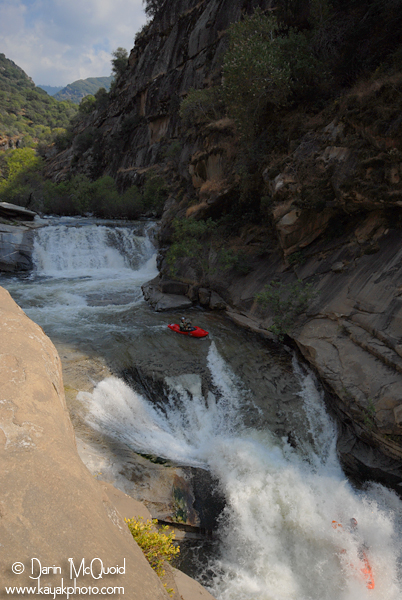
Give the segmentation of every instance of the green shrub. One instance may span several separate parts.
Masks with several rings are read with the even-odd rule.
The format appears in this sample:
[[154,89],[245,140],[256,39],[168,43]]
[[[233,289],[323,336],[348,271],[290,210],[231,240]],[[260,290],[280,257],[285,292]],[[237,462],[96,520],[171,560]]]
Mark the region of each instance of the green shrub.
[[264,308],[268,308],[274,313],[273,324],[269,329],[281,339],[292,331],[296,317],[306,310],[309,304],[315,297],[317,293],[314,289],[313,284],[306,284],[300,279],[291,284],[283,284],[280,282],[272,282],[264,287],[264,290],[256,296],[256,301]]
[[94,96],[92,95],[88,95],[83,98],[82,99],[79,105],[79,113],[84,114],[90,114],[95,110],[96,106],[96,100]]
[[165,1],[166,0],[143,0],[143,4],[145,4],[145,12],[148,17],[153,18],[161,9]]
[[117,78],[122,75],[126,68],[128,64],[128,54],[127,50],[119,46],[115,51],[111,52],[113,57],[111,62],[112,64],[112,71],[113,75]]
[[186,96],[181,102],[179,114],[185,125],[191,125],[193,124],[217,120],[224,115],[224,110],[222,98],[222,90],[220,86],[208,87],[210,88],[198,89],[190,88]]
[[193,219],[174,219],[173,224],[174,232],[172,238],[172,243],[167,253],[166,257],[171,275],[177,274],[178,260],[185,258],[192,258],[198,275],[204,281],[209,271],[209,261],[210,241],[211,235],[216,227],[216,223],[210,219],[203,221],[197,221]]
[[118,144],[121,148],[121,142],[127,142],[131,135],[140,124],[145,122],[145,117],[141,116],[136,113],[132,113],[125,116],[122,120],[119,127],[119,135],[117,141]]
[[109,95],[105,88],[101,87],[95,94],[95,108],[98,109],[103,109],[107,107],[109,99]]
[[235,252],[232,250],[221,249],[219,256],[219,260],[220,264],[224,270],[234,269],[237,272],[242,275],[248,274],[251,270],[250,259],[244,251]]
[[34,149],[26,147],[7,151],[2,154],[0,160],[0,197],[3,201],[7,201],[25,206],[32,196],[40,190],[42,183],[43,160]]
[[142,518],[137,519],[124,519],[133,537],[142,550],[151,567],[155,570],[159,577],[163,577],[165,573],[163,566],[165,561],[170,562],[180,551],[180,547],[175,547],[173,543],[175,536],[174,532],[168,534],[164,533],[168,528],[168,526],[163,526],[160,531],[156,530],[157,519],[144,521]]
[[143,190],[143,206],[146,211],[150,211],[156,214],[156,216],[160,216],[163,210],[164,204],[168,196],[168,189],[165,181],[163,177],[151,171],[152,172],[147,173]]
[[93,128],[89,128],[79,134],[74,138],[73,147],[76,156],[80,156],[83,154],[91,147],[95,140],[96,134],[95,130]]
[[176,165],[178,165],[180,161],[180,154],[182,150],[182,145],[178,140],[174,140],[165,151],[164,153],[164,157],[168,159],[173,161]]
[[312,53],[305,34],[292,28],[284,32],[280,31],[276,19],[272,13],[266,15],[258,8],[252,16],[231,25],[229,29],[229,46],[224,58],[223,71],[223,97],[229,113],[235,120],[239,130],[244,137],[252,137],[261,120],[267,113],[287,104],[292,93],[300,92],[305,86],[309,85],[317,69],[317,62]]
[[137,186],[133,185],[124,192],[122,196],[120,196],[117,207],[117,212],[116,216],[133,220],[138,219],[144,212],[145,207],[143,197]]

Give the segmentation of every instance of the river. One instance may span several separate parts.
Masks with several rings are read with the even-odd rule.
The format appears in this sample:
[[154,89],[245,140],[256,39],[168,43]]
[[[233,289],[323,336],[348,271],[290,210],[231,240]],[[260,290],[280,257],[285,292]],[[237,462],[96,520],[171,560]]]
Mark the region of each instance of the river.
[[[375,482],[357,490],[343,473],[336,454],[336,427],[325,408],[323,393],[313,375],[288,352],[281,352],[254,335],[237,328],[223,316],[198,309],[189,312],[194,322],[211,333],[207,339],[197,340],[174,334],[166,326],[181,314],[154,313],[143,300],[140,285],[157,275],[155,249],[152,242],[154,223],[111,223],[87,219],[48,219],[36,233],[34,257],[35,270],[28,276],[2,276],[1,282],[32,320],[40,324],[58,348],[69,346],[103,359],[113,375],[98,382],[94,390],[77,395],[85,411],[85,422],[95,441],[110,437],[134,452],[154,455],[177,463],[208,469],[216,479],[227,504],[220,518],[217,547],[198,575],[218,600],[399,600],[402,596],[402,502],[396,494]],[[362,547],[370,562],[376,587],[369,590],[367,577],[363,573]],[[348,531],[351,516],[358,520],[357,531]],[[160,395],[151,382],[163,382],[165,393]],[[333,520],[344,526],[333,528]]]

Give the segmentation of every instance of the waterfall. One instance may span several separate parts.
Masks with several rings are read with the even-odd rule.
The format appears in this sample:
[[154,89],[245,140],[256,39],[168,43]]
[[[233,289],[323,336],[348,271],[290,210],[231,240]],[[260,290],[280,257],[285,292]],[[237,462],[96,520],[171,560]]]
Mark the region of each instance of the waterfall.
[[145,257],[151,258],[154,252],[151,242],[144,232],[129,228],[90,224],[81,227],[62,225],[49,226],[39,229],[35,238],[33,258],[36,275],[55,277],[60,276],[67,278],[88,277],[105,277],[110,276],[114,278],[123,272],[137,269]]
[[[7,286],[15,299],[31,318],[42,326],[48,334],[64,332],[90,339],[95,335],[101,335],[106,321],[119,312],[122,316],[144,302],[140,285],[157,275],[156,262],[156,251],[149,236],[153,223],[136,223],[124,225],[97,223],[90,219],[77,219],[69,218],[60,223],[51,224],[36,230],[33,255],[34,269],[28,280],[12,282]],[[114,323],[109,329],[118,331],[121,325]]]
[[[208,579],[211,592],[220,600],[357,600],[369,599],[398,600],[401,596],[401,548],[398,542],[402,523],[402,503],[394,493],[379,485],[369,485],[365,491],[356,491],[345,478],[336,455],[336,427],[325,411],[322,395],[312,374],[303,372],[295,360],[294,368],[300,384],[299,393],[310,428],[293,449],[285,439],[279,439],[266,430],[245,426],[242,415],[247,408],[247,390],[220,354],[213,341],[207,354],[211,385],[206,397],[202,395],[200,376],[192,374],[166,378],[169,403],[157,405],[138,394],[117,378],[110,378],[100,383],[91,394],[79,394],[88,409],[88,422],[96,429],[123,441],[135,450],[155,454],[183,464],[201,466],[210,470],[218,479],[227,504],[220,525],[220,555],[208,566],[214,580]],[[368,589],[363,573],[360,551],[362,544],[366,545],[375,578],[375,589]],[[352,516],[358,520],[358,533],[350,534],[347,527]],[[342,523],[342,528],[334,529],[331,521]]]

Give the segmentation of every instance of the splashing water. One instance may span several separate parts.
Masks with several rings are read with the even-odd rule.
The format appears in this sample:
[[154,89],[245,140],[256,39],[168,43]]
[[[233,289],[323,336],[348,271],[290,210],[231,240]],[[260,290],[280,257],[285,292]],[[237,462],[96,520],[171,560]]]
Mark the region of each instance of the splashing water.
[[[30,277],[24,280],[12,280],[5,285],[15,299],[30,317],[44,328],[49,335],[63,331],[76,335],[78,330],[90,339],[96,331],[100,336],[104,322],[118,314],[124,315],[143,302],[141,284],[156,276],[156,252],[147,232],[152,224],[137,223],[130,226],[99,225],[90,220],[76,220],[71,218],[64,224],[49,225],[36,230],[33,255],[34,269]],[[119,325],[115,325],[114,329],[119,330]]]
[[[364,492],[355,491],[345,478],[337,460],[335,446],[336,431],[324,408],[321,396],[310,373],[305,374],[295,362],[294,367],[300,381],[300,394],[311,429],[295,450],[266,431],[244,427],[242,418],[246,405],[247,391],[222,358],[213,341],[209,348],[208,363],[212,384],[206,396],[202,394],[200,377],[193,375],[184,375],[166,380],[168,402],[156,404],[138,394],[117,378],[110,378],[99,384],[92,394],[80,394],[88,407],[88,419],[92,426],[123,441],[135,450],[150,453],[184,464],[207,467],[218,478],[227,503],[220,524],[221,554],[208,566],[214,577],[207,579],[212,593],[221,600],[400,600],[402,588],[398,563],[401,559],[401,547],[398,543],[402,522],[402,503],[394,493],[379,485],[372,485]],[[368,589],[362,570],[363,565],[359,551],[363,541],[373,569],[376,589]],[[357,518],[359,525],[356,535],[349,534],[347,526],[352,516]],[[334,519],[344,526],[336,529],[331,526]]]
[[154,252],[148,237],[135,235],[134,231],[126,227],[111,227],[103,225],[93,225],[77,227],[62,225],[56,225],[43,228],[39,230],[34,242],[34,250],[33,257],[36,275],[67,278],[88,277],[105,278],[110,277],[114,278],[123,271],[129,272],[138,268],[140,259],[147,254],[151,256]]
[[112,377],[104,380],[97,386],[92,394],[81,392],[77,397],[86,404],[89,412],[88,423],[99,432],[106,432],[127,444],[134,450],[173,460],[178,463],[208,468],[210,451],[218,437],[229,437],[240,427],[242,399],[233,384],[234,375],[218,354],[214,343],[212,342],[208,357],[215,393],[209,391],[206,399],[202,394],[200,377],[196,375],[187,375],[166,379],[168,393],[167,402],[161,405],[148,401],[118,378]]

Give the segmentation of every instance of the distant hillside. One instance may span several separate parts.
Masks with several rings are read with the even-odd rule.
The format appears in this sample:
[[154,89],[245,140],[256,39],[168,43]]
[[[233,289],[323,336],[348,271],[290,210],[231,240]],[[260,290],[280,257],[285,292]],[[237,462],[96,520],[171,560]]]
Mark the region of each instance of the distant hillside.
[[38,84],[40,85],[36,86],[42,89],[47,92],[50,96],[53,96],[63,89],[63,86],[54,86],[44,85]]
[[84,80],[80,79],[68,85],[60,91],[53,95],[56,100],[63,101],[68,100],[77,104],[87,95],[94,95],[100,88],[104,88],[109,91],[113,78],[113,76],[106,77],[88,78]]
[[31,78],[11,60],[7,59],[4,54],[0,54],[0,148],[6,149],[21,145],[31,145],[38,141],[48,141],[58,128],[66,128],[71,118],[77,111],[77,107],[70,102],[59,102],[47,94],[43,89],[36,87]]

